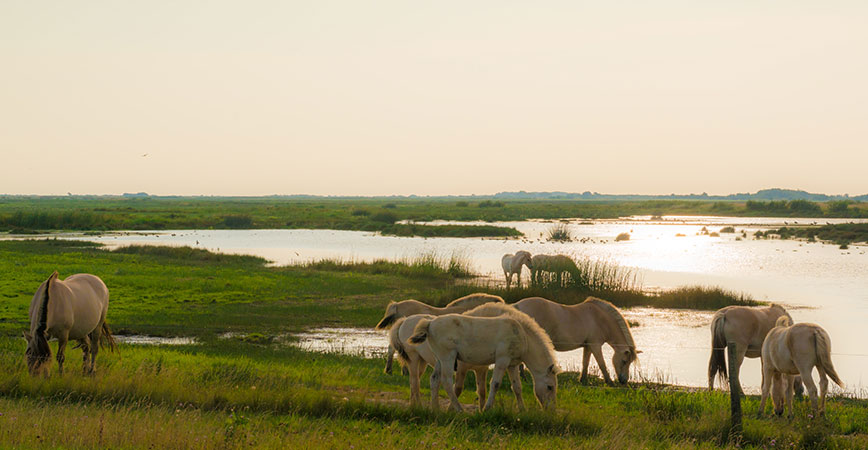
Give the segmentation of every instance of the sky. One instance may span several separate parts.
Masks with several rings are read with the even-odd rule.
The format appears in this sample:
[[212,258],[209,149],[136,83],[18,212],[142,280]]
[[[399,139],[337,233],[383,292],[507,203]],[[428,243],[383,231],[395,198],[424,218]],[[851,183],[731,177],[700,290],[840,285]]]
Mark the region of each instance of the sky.
[[161,195],[260,195],[283,194],[356,195],[433,195],[486,194],[516,190],[655,194],[690,193],[728,194],[777,187],[856,196],[868,192],[868,1],[545,1],[263,1],[6,1],[0,6],[0,194],[115,194],[141,191]]

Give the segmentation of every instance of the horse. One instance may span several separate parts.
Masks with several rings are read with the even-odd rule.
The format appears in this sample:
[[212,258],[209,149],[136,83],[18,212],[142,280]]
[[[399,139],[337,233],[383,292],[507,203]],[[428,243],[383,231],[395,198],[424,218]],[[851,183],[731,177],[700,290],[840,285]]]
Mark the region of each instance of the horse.
[[590,296],[582,303],[575,305],[564,305],[539,297],[529,297],[516,302],[513,306],[534,319],[550,335],[556,351],[569,351],[583,346],[583,364],[581,380],[586,382],[590,358],[593,354],[607,384],[613,384],[606,366],[602,352],[602,344],[609,344],[614,351],[612,365],[619,382],[623,384],[628,382],[630,365],[638,359],[638,351],[627,323],[616,307],[607,301]]
[[729,306],[716,311],[711,322],[712,350],[708,368],[708,382],[709,390],[713,390],[715,374],[719,376],[722,384],[727,382],[727,367],[724,354],[728,343],[736,343],[736,367],[740,367],[745,357],[752,358],[757,358],[761,356],[763,342],[767,334],[775,325],[777,319],[785,315],[792,323],[792,318],[782,306],[775,304],[762,308],[739,306]]
[[[763,372],[762,391],[759,415],[764,413],[766,401],[771,388],[775,412],[780,416],[783,412],[784,406],[782,402],[784,395],[790,418],[793,414],[793,399],[795,376],[799,374],[807,389],[814,413],[824,414],[825,398],[828,386],[827,376],[842,388],[845,387],[831,362],[831,341],[827,332],[817,324],[801,323],[793,325],[790,317],[782,316],[777,319],[775,326],[767,335],[762,346],[761,356]],[[812,370],[816,366],[820,381],[819,402],[816,387],[812,378]]]
[[517,366],[523,362],[532,374],[537,401],[546,409],[554,408],[556,400],[558,369],[552,344],[547,334],[528,316],[518,311],[504,310],[504,314],[496,317],[475,317],[466,315],[450,314],[430,319],[420,319],[409,341],[415,345],[427,341],[437,360],[431,379],[432,409],[439,409],[437,398],[441,378],[449,397],[451,408],[456,411],[463,410],[453,388],[453,369],[457,359],[473,365],[495,364],[490,387],[490,393],[483,409],[488,411],[493,405],[496,392],[502,381],[504,372],[507,372],[520,410],[525,409],[521,394],[521,383]]
[[521,278],[522,266],[525,265],[532,271],[532,257],[529,252],[521,250],[516,252],[515,254],[505,254],[501,259],[502,266],[506,280],[506,287],[509,289],[513,275],[517,273],[517,281],[519,288],[521,285]]
[[531,270],[532,282],[536,284],[541,283],[542,272],[553,273],[558,286],[563,286],[565,280],[562,274],[566,273],[570,275],[574,281],[579,281],[581,276],[580,272],[575,262],[569,257],[565,255],[534,255],[531,259],[531,264],[529,267]]
[[116,347],[111,331],[105,321],[109,302],[109,291],[101,279],[91,274],[75,274],[63,280],[58,279],[58,272],[54,271],[46,281],[41,284],[34,295],[30,305],[29,316],[31,323],[29,332],[24,331],[24,337],[28,344],[25,352],[26,360],[30,374],[34,376],[41,374],[48,376],[50,369],[51,349],[48,342],[52,337],[58,340],[57,360],[60,374],[63,375],[63,364],[65,360],[65,350],[68,340],[77,340],[83,350],[83,370],[85,374],[93,373],[96,356],[101,346],[108,345],[112,352]]
[[[399,318],[390,329],[389,338],[390,345],[397,351],[399,362],[409,370],[410,390],[410,405],[417,405],[421,403],[420,379],[427,366],[436,367],[436,358],[427,343],[415,344],[408,342],[418,322],[423,319],[432,319],[437,316],[426,314],[420,314]],[[477,395],[479,408],[482,409],[486,395],[485,378],[488,366],[472,366],[460,361],[456,364],[458,372],[464,374],[469,370],[473,370],[476,374]],[[462,392],[464,378],[462,377],[461,384],[455,383],[456,397]]]
[[[398,302],[390,302],[387,306],[384,316],[375,328],[380,330],[384,329],[388,329],[394,324],[397,319],[417,314],[430,314],[436,316],[453,313],[461,313],[485,303],[493,302],[504,303],[504,300],[499,296],[482,293],[474,293],[459,298],[449,303],[443,308],[436,307],[411,299]],[[395,350],[390,344],[387,353],[387,359],[384,372],[391,375],[393,359]]]

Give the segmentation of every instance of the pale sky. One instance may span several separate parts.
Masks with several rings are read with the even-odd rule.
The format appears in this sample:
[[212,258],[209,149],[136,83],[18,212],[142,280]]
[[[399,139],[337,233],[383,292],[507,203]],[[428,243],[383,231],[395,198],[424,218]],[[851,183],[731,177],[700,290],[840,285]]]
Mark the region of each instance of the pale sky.
[[153,194],[253,195],[284,194],[387,195],[486,194],[511,190],[662,194],[700,192],[724,194],[776,187],[849,195],[868,194],[868,1],[542,1],[156,1],[4,1],[0,5],[0,194],[114,194],[144,191]]

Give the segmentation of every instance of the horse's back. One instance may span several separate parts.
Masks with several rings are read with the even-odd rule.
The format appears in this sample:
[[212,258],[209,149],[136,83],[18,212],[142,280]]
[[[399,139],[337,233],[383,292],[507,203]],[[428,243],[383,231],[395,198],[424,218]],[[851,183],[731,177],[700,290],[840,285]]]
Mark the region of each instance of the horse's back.
[[[504,303],[503,298],[499,296],[485,293],[474,293],[459,298],[447,304],[445,308],[456,309],[464,308],[467,310],[474,308],[487,303]],[[449,311],[452,312],[460,312],[458,311]]]

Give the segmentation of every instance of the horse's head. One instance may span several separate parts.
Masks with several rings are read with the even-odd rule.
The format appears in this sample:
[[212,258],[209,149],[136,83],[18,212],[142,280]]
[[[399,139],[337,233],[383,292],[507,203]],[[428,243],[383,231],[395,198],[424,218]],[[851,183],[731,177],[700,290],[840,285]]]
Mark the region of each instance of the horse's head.
[[378,324],[376,325],[376,329],[387,329],[397,320],[398,316],[398,304],[394,302],[390,302],[388,305],[384,316]]
[[619,383],[624,384],[628,383],[630,365],[639,358],[636,354],[640,353],[632,347],[620,345],[613,347],[615,350],[612,359],[612,364],[615,370]]
[[559,369],[553,364],[546,369],[544,373],[540,374],[533,373],[534,387],[534,392],[537,399],[544,408],[548,409],[552,409],[556,406],[557,384],[557,376]]
[[37,376],[41,374],[48,376],[49,372],[51,355],[51,350],[44,332],[39,332],[33,335],[25,331],[23,336],[27,342],[27,347],[25,353],[26,362],[31,376]]

